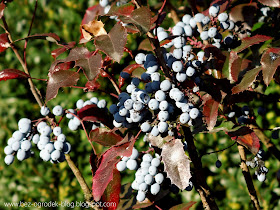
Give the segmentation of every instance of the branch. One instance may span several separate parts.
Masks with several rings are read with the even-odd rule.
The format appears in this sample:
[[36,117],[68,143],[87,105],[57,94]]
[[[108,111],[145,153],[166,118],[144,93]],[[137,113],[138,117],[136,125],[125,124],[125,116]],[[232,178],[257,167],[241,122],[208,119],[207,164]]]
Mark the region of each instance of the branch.
[[258,198],[256,192],[252,179],[251,175],[250,174],[248,166],[246,164],[246,156],[244,148],[242,145],[238,145],[238,148],[241,161],[240,167],[242,170],[242,172],[246,182],[247,188],[248,189],[252,204],[253,204],[254,209],[260,210],[261,208],[259,204]]
[[206,178],[202,167],[202,163],[197,151],[196,147],[194,143],[192,134],[189,127],[182,126],[183,131],[185,136],[185,139],[188,145],[188,150],[189,156],[193,164],[194,168],[194,184],[201,198],[203,205],[204,209],[211,210],[219,209],[212,194],[209,187],[206,182]]
[[205,153],[199,156],[201,157],[198,158],[202,158],[202,156],[211,154],[216,153],[218,153],[228,149],[235,145],[237,142],[234,142],[233,144],[227,147],[220,150],[215,151],[211,152]]

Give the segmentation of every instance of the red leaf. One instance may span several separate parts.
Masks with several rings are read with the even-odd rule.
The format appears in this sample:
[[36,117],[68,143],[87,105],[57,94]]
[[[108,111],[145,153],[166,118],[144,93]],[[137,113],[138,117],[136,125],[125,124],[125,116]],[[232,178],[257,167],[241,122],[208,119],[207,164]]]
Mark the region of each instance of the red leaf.
[[0,53],[4,51],[8,48],[10,47],[10,45],[8,40],[8,36],[5,32],[4,34],[0,34]]
[[117,157],[122,156],[130,156],[132,153],[133,146],[136,140],[133,136],[129,139],[127,135],[125,138],[126,139],[123,144],[111,147],[110,149],[105,152],[102,156],[101,162],[93,178],[92,191],[93,197],[95,201],[99,201],[106,188],[109,183],[113,178],[113,170],[115,169],[115,165],[118,163],[119,159],[117,159]]
[[233,51],[231,51],[229,57],[229,65],[231,80],[235,81],[236,83],[238,80],[238,76],[241,70],[242,59],[238,56],[237,52]]
[[62,47],[52,51],[51,54],[54,58],[55,59],[61,54],[70,49],[74,47],[76,43],[74,40],[73,42],[71,42]]
[[278,0],[257,0],[264,5],[271,7],[280,7],[280,1]]
[[[122,72],[129,73],[127,74],[132,74],[132,72],[138,68],[141,68],[145,70],[143,67],[143,65],[139,64],[131,64],[124,68]],[[120,89],[125,83],[125,79],[120,76],[118,81],[119,83],[119,84]]]
[[56,66],[54,70],[55,70],[55,72],[62,70],[68,70],[74,67],[75,66],[75,62],[74,61],[70,61],[70,62],[61,63]]
[[242,127],[236,131],[226,133],[232,138],[232,139],[236,141],[240,144],[244,146],[250,150],[253,154],[257,154],[258,151],[260,146],[259,139],[255,133],[255,132],[250,129],[251,128],[246,127]]
[[2,18],[4,14],[4,10],[6,6],[2,1],[0,4],[0,20]]
[[97,17],[95,16],[103,15],[104,13],[104,8],[99,5],[94,5],[96,6],[93,6],[87,9],[85,14],[81,23],[81,25],[86,24],[95,19]]
[[136,26],[140,32],[144,34],[149,31],[150,31],[151,25],[151,11],[146,7],[140,7],[132,12],[130,16],[124,17],[126,16],[119,17],[121,21],[122,21],[125,23],[130,23]]
[[280,64],[280,55],[279,57],[280,52],[280,48],[271,48],[264,52],[261,58],[261,62],[262,68],[263,79],[266,85],[268,86],[274,75],[277,68]]
[[[212,6],[214,4],[218,4],[220,7],[220,13],[224,12],[228,7],[229,7],[230,3],[231,0],[215,0],[209,5]],[[209,14],[209,10],[210,6],[208,9],[202,12],[202,14],[206,15],[207,17]]]
[[30,78],[30,76],[22,71],[15,69],[5,69],[1,71],[0,72],[0,81],[4,80],[5,81],[11,79],[25,79]]
[[108,115],[108,111],[107,113],[106,109],[101,109],[99,108],[94,104],[90,105],[88,105],[79,110],[77,114],[80,119],[84,121],[96,122],[100,122],[107,126],[107,127],[112,128],[114,127],[112,123],[113,121],[113,119],[111,119],[111,115]]
[[46,102],[56,97],[58,93],[59,88],[63,87],[72,86],[76,84],[79,79],[79,73],[71,71],[58,71],[51,74],[49,74],[49,76],[46,93]]
[[191,201],[187,203],[183,203],[172,207],[168,210],[188,210],[195,204],[197,203],[195,201]]
[[268,36],[262,35],[256,35],[252,37],[249,37],[242,39],[242,41],[241,45],[234,49],[234,51],[238,53],[251,46],[255,44],[259,44],[260,42],[264,42],[273,38]]
[[240,83],[234,87],[232,89],[232,93],[235,94],[243,91],[249,88],[255,80],[260,71],[261,71],[262,67],[260,66],[246,72],[246,73],[243,77]]
[[216,101],[210,97],[205,97],[207,98],[205,102],[204,100],[203,111],[204,118],[207,124],[208,130],[211,131],[214,127],[216,124],[218,114],[219,102]]
[[82,67],[86,76],[89,81],[93,80],[100,72],[100,71],[102,64],[102,56],[99,54],[98,53],[94,55],[90,55],[90,53],[87,53],[84,58],[78,59],[76,62],[76,66]]
[[108,35],[102,35],[95,38],[95,42],[96,48],[102,51],[112,58],[113,59],[119,63],[123,55],[125,44],[126,46],[127,38],[127,33],[125,28],[120,24],[115,24],[115,25],[111,30]]
[[102,202],[113,203],[114,203],[114,207],[113,205],[109,207],[105,207],[102,209],[107,210],[115,210],[117,207],[119,202],[121,189],[121,177],[120,172],[116,169],[114,169],[113,172],[113,178],[109,183],[103,195],[102,196]]
[[[244,29],[251,29],[254,24],[256,19],[255,17],[257,9],[257,3],[253,2],[255,3],[247,4],[249,3],[244,4],[240,4],[231,9],[230,15],[230,19],[234,21],[235,22],[241,21],[243,24]],[[247,34],[244,34],[238,33],[238,36],[241,38],[247,37]]]
[[116,6],[115,4],[111,6],[110,11],[105,15],[108,16],[130,16],[132,12],[133,12],[135,7],[132,3],[127,3],[129,4],[125,4],[120,6]]
[[89,136],[91,141],[97,142],[98,143],[104,146],[113,146],[115,145],[123,139],[120,135],[116,134],[114,131],[106,129],[107,128],[97,128],[91,131]]

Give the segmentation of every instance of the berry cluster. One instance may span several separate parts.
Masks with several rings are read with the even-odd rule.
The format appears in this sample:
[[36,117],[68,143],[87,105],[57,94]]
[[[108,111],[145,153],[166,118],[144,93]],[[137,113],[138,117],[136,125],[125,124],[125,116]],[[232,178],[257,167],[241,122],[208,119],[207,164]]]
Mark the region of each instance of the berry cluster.
[[266,174],[268,173],[268,169],[264,166],[264,161],[262,159],[264,158],[265,154],[265,152],[264,151],[260,149],[257,154],[256,157],[252,158],[254,159],[250,161],[246,161],[246,165],[251,167],[252,168],[256,168],[257,166],[257,170],[255,172],[255,176],[256,174],[257,178],[260,182],[264,182],[266,178]]
[[131,187],[133,187],[131,188],[138,191],[138,192],[136,197],[137,201],[142,202],[145,198],[149,190],[152,195],[154,195],[158,194],[160,190],[160,186],[163,182],[164,180],[164,176],[162,173],[158,172],[158,167],[160,166],[161,160],[160,162],[160,157],[157,155],[154,159],[151,154],[144,154],[142,158],[142,161],[140,165],[141,167],[136,171],[135,175],[135,179],[132,183]]
[[122,157],[120,162],[117,163],[116,167],[118,171],[124,171],[127,167],[130,170],[136,170],[138,166],[136,159],[138,158],[139,153],[137,149],[135,148],[134,147],[132,153],[130,157],[125,157],[127,156]]

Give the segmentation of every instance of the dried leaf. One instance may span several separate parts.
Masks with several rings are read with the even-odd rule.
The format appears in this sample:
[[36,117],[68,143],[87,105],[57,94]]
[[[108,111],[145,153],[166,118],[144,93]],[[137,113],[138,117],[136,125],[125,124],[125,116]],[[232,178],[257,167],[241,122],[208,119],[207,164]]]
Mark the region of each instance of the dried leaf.
[[262,68],[263,79],[266,85],[268,86],[272,79],[278,66],[280,65],[280,48],[271,48],[264,52],[261,58],[261,62]]
[[5,81],[11,79],[25,79],[30,78],[30,76],[24,72],[16,69],[5,69],[1,71],[0,72],[0,81]]
[[243,91],[247,89],[252,85],[260,71],[261,71],[262,67],[260,66],[248,71],[243,77],[240,83],[234,87],[232,89],[232,93],[235,94]]
[[116,61],[119,63],[123,55],[125,44],[126,46],[127,38],[127,34],[126,30],[122,25],[117,23],[111,30],[108,35],[102,35],[95,38],[95,44],[98,49],[104,52],[110,57]]
[[257,154],[258,151],[260,146],[259,139],[255,133],[254,131],[247,127],[241,127],[241,128],[235,131],[226,133],[231,137],[231,138],[247,148],[254,154]]
[[105,190],[110,181],[113,179],[113,171],[115,168],[115,166],[119,160],[117,157],[122,156],[129,156],[132,154],[132,150],[135,142],[135,138],[134,137],[128,138],[128,136],[126,136],[126,141],[127,142],[117,146],[114,146],[107,150],[102,156],[101,162],[93,178],[92,183],[92,191],[93,197],[95,201],[99,201]]
[[100,144],[104,146],[111,146],[115,145],[123,139],[120,135],[116,134],[114,131],[106,129],[107,128],[97,128],[91,131],[89,136],[91,141],[93,141]]
[[165,143],[168,142],[174,138],[172,136],[168,136],[164,138],[163,138],[159,135],[156,137],[153,136],[149,133],[147,140],[147,141],[151,143],[151,145],[159,148],[162,148]]
[[280,1],[278,0],[257,0],[264,5],[271,7],[280,7]]
[[72,86],[76,84],[79,79],[79,73],[71,71],[58,71],[51,74],[50,75],[48,81],[46,93],[46,102],[56,97],[58,93],[59,88],[63,87]]
[[107,33],[105,29],[104,28],[104,24],[100,21],[93,20],[89,22],[89,23],[81,25],[81,29],[83,38],[87,40],[87,41],[91,40],[92,37],[94,37],[102,35],[107,35]]
[[238,53],[244,50],[253,45],[258,44],[262,42],[268,41],[268,40],[272,39],[272,37],[263,35],[256,35],[252,37],[249,37],[242,39],[242,41],[241,45],[234,49],[233,51],[237,52]]
[[189,185],[189,181],[191,177],[190,168],[190,161],[188,157],[187,157],[183,148],[183,145],[180,139],[176,139],[174,140],[164,144],[162,148],[162,154],[161,152],[162,159],[164,163],[164,169],[166,172],[172,183],[182,190],[183,190]]

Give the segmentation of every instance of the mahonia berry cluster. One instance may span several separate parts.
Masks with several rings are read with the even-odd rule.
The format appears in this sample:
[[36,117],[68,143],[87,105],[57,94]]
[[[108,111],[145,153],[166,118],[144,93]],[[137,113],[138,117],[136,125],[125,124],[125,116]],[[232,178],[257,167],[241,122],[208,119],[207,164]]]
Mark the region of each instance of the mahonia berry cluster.
[[264,161],[262,159],[264,158],[265,154],[265,152],[264,151],[260,149],[255,157],[250,161],[246,161],[246,165],[251,167],[252,168],[256,168],[257,166],[257,170],[255,172],[255,176],[256,174],[257,178],[260,182],[264,182],[266,178],[266,174],[268,173],[268,167],[267,169],[264,165]]
[[127,156],[122,157],[120,162],[117,163],[116,167],[118,171],[124,171],[127,167],[130,170],[136,170],[138,166],[136,158],[137,160],[139,153],[137,149],[135,148],[133,148],[132,153],[130,157],[125,157]]
[[[13,164],[15,155],[20,162],[30,157],[35,153],[31,150],[32,146],[32,141],[37,147],[40,151],[39,155],[42,160],[46,161],[50,161],[52,163],[59,163],[65,161],[65,154],[68,154],[71,150],[71,144],[66,141],[66,136],[62,132],[62,128],[58,125],[52,125],[47,122],[46,119],[39,119],[35,125],[32,125],[32,121],[27,118],[22,118],[18,123],[18,130],[14,132],[12,136],[8,141],[8,145],[5,147],[4,152],[6,155],[4,162],[8,165]],[[76,102],[77,109],[71,109],[65,110],[59,104],[52,109],[52,113],[47,106],[42,106],[40,110],[41,115],[46,116],[51,115],[65,117],[69,119],[68,128],[73,131],[77,130],[81,124],[80,119],[76,115],[77,110],[82,108],[88,105],[96,104],[98,108],[103,109],[107,109],[107,103],[104,99],[100,100],[94,96],[90,100],[84,101],[80,99]],[[105,127],[102,123],[95,122],[92,126],[92,131],[98,127]]]

